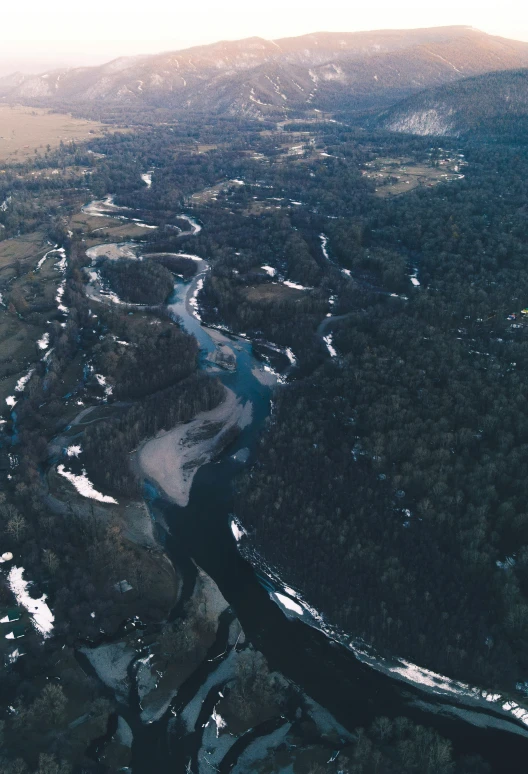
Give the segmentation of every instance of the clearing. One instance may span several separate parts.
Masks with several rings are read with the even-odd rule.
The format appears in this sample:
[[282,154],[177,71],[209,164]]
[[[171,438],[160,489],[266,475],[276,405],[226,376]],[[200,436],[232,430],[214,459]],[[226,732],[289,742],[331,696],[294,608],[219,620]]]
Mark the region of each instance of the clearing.
[[106,129],[104,125],[98,122],[75,118],[70,115],[52,113],[47,110],[17,106],[0,105],[0,162],[17,161],[22,161],[29,157],[34,155],[36,148],[43,152],[49,144],[52,148],[59,146],[61,141],[66,142],[87,140],[94,136],[103,134]]
[[399,158],[379,157],[365,164],[366,169],[361,172],[364,176],[375,181],[378,186],[375,191],[379,197],[385,197],[399,195],[420,186],[432,187],[443,182],[450,182],[465,177],[459,170],[467,164],[455,155],[445,153],[433,163],[428,161],[418,162],[411,158]]

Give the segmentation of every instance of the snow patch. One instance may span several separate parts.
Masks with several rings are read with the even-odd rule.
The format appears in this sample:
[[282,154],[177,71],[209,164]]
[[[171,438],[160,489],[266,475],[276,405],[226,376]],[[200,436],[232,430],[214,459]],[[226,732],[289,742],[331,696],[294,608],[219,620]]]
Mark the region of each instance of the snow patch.
[[107,496],[97,491],[87,477],[86,470],[83,468],[81,475],[76,475],[73,473],[66,470],[64,465],[60,464],[57,468],[58,473],[72,483],[76,490],[84,497],[106,503],[118,504],[116,500],[110,496]]
[[293,282],[288,280],[283,280],[282,284],[293,289],[300,290],[312,290],[312,288],[308,286],[302,286],[301,284]]
[[289,597],[278,592],[274,592],[273,595],[278,600],[279,604],[288,610],[302,616],[304,612],[302,607]]
[[[23,392],[35,369],[34,368],[30,368],[26,375],[25,375],[18,380],[15,388],[15,392]],[[7,401],[10,399],[6,399],[6,403]]]
[[236,541],[239,542],[247,533],[236,519],[232,518],[230,525],[232,533]]
[[48,348],[49,344],[49,332],[48,334],[47,332],[43,334],[42,338],[37,341],[37,345],[41,350],[45,350]]
[[322,338],[326,346],[331,357],[335,357],[337,356],[337,352],[333,346],[332,341],[333,339],[332,334],[330,334]]
[[141,180],[146,184],[147,188],[151,188],[153,171],[148,171],[147,173],[141,174]]
[[15,596],[17,603],[25,608],[31,615],[36,628],[42,635],[45,638],[49,637],[53,629],[54,616],[46,602],[47,597],[44,593],[40,599],[34,599],[29,595],[28,590],[29,582],[23,579],[24,568],[15,566],[10,571],[8,577],[9,587]]

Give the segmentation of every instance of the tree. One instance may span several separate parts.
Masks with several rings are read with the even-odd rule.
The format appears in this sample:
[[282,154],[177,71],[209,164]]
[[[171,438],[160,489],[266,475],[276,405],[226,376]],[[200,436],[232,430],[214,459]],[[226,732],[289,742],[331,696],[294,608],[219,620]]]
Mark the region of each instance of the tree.
[[39,765],[36,774],[70,774],[72,768],[65,762],[58,762],[54,755],[43,753],[41,753],[39,757]]
[[25,519],[17,510],[11,517],[7,523],[7,531],[9,535],[13,537],[17,542],[21,539],[27,528],[27,524]]
[[47,569],[50,574],[55,574],[59,567],[59,560],[56,554],[52,550],[48,549],[43,549],[42,553],[43,563]]

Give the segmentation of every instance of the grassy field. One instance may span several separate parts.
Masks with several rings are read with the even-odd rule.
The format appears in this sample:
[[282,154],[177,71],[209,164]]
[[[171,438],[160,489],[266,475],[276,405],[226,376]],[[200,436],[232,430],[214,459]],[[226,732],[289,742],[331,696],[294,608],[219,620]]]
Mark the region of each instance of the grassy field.
[[375,181],[379,186],[376,190],[377,196],[384,197],[402,194],[419,186],[431,187],[442,182],[450,182],[459,178],[460,174],[459,166],[460,162],[455,158],[446,158],[441,160],[441,164],[436,167],[429,163],[416,163],[412,158],[391,158],[379,157],[366,165],[367,169],[363,171],[364,176]]
[[[45,238],[43,232],[37,231],[18,237],[0,241],[0,270],[8,267],[18,261],[22,262],[30,258],[35,260],[35,265],[45,252],[50,249],[49,243]],[[3,275],[0,279],[4,279]]]
[[288,300],[297,300],[303,297],[304,291],[293,288],[280,284],[263,284],[255,286],[250,286],[245,289],[246,297],[250,302],[272,302]]
[[102,134],[105,128],[102,123],[74,118],[68,115],[51,113],[46,110],[19,106],[13,107],[5,105],[0,105],[0,163],[25,159],[33,155],[36,148],[42,153],[49,144],[52,148],[59,145],[61,141],[66,142],[86,140],[93,136]]
[[83,236],[86,240],[86,248],[90,247],[106,241],[113,242],[125,241],[132,239],[141,238],[152,233],[151,229],[143,227],[133,222],[124,222],[113,218],[95,217],[82,212],[78,212],[70,219],[69,223],[71,230],[75,233]]

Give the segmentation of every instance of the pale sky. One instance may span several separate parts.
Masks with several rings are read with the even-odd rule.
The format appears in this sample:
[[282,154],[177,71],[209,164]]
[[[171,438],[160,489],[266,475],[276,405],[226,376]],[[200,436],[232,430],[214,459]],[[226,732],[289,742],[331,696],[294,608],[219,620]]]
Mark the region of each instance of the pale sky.
[[102,63],[116,56],[172,50],[227,39],[237,39],[256,35],[267,38],[293,36],[318,31],[349,31],[440,26],[455,24],[471,25],[488,33],[528,41],[528,3],[524,0],[440,0],[434,4],[429,0],[340,0],[305,0],[261,0],[257,4],[247,0],[203,0],[183,3],[172,0],[41,0],[0,0],[0,75],[9,70],[41,71],[52,66]]

